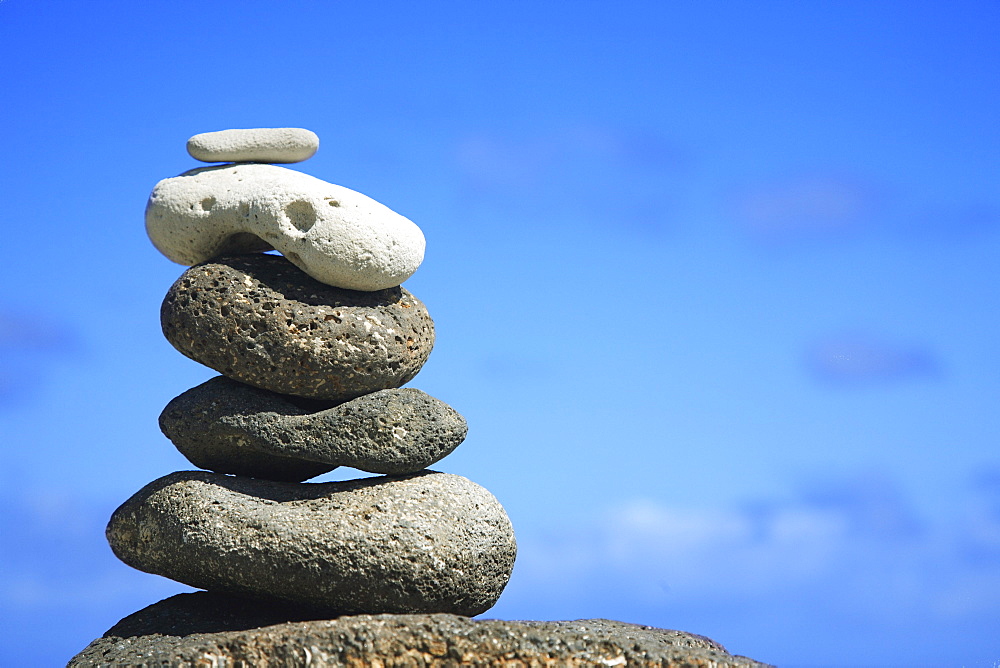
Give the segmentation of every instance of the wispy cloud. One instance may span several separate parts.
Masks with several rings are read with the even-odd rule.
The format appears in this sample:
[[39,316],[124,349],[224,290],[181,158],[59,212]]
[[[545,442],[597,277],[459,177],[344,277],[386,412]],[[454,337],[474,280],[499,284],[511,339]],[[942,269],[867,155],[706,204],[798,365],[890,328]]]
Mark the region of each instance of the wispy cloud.
[[915,344],[898,342],[870,335],[849,333],[825,337],[808,346],[805,352],[805,364],[811,375],[822,382],[847,386],[889,382],[919,378],[936,378],[942,373],[941,363],[929,348]]
[[67,324],[47,315],[0,306],[0,404],[14,401],[23,397],[37,384],[44,373],[46,363],[53,359],[79,354],[82,346],[76,332]]
[[753,238],[764,241],[781,241],[843,234],[855,231],[871,219],[878,208],[879,198],[874,187],[850,176],[823,174],[806,174],[743,189],[734,199],[733,212],[738,222]]
[[605,514],[587,526],[567,527],[557,534],[521,536],[518,577],[535,598],[610,597],[629,600],[645,608],[681,609],[688,605],[728,605],[740,600],[763,612],[788,606],[792,600],[809,608],[802,614],[815,614],[817,625],[832,614],[848,613],[876,627],[920,619],[953,622],[969,616],[1000,613],[1000,558],[987,561],[969,547],[1000,556],[1000,507],[985,508],[970,502],[958,520],[940,526],[919,517],[889,476],[869,474],[850,478],[811,481],[794,499],[766,499],[740,507],[708,510],[670,506],[648,498],[635,498],[610,506]]
[[514,136],[498,133],[482,133],[466,136],[457,146],[456,159],[461,172],[468,178],[484,187],[527,186],[544,186],[553,178],[563,182],[562,176],[592,169],[610,176],[623,172],[644,172],[654,174],[674,173],[686,167],[690,160],[685,151],[656,132],[639,130],[633,131],[593,125],[575,125],[547,134],[528,136]]
[[659,234],[666,229],[673,214],[679,192],[678,175],[684,173],[691,161],[689,153],[678,144],[653,131],[624,129],[582,124],[559,129],[550,133],[522,136],[500,133],[481,133],[465,137],[456,148],[455,159],[463,184],[465,206],[486,207],[506,212],[513,223],[522,220],[533,224],[563,220],[598,224],[646,234]]
[[901,218],[897,224],[892,226],[895,233],[917,241],[939,242],[945,240],[967,240],[978,239],[983,235],[1000,229],[1000,205],[980,201],[947,205],[936,205],[925,207],[908,216]]
[[782,244],[803,241],[827,240],[865,235],[883,236],[892,241],[935,242],[977,239],[1000,228],[1000,205],[986,197],[948,203],[924,202],[924,193],[908,192],[849,173],[814,171],[738,188],[731,198],[730,210],[735,222],[749,238],[762,243]]

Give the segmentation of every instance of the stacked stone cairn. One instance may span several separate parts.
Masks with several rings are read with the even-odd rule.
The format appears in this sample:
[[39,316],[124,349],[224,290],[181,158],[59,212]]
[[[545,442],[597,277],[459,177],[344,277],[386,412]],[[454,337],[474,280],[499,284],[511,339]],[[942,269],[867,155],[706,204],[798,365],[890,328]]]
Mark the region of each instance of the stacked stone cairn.
[[[302,128],[211,132],[190,138],[188,152],[202,161],[232,163],[193,170],[156,184],[147,208],[145,225],[154,245],[172,260],[191,266],[169,290],[160,312],[165,336],[181,353],[223,374],[170,400],[159,419],[162,430],[184,456],[204,471],[175,472],[147,485],[114,512],[106,532],[113,550],[125,563],[208,591],[175,595],[127,616],[69,661],[69,666],[385,666],[702,666],[756,668],[765,665],[730,653],[712,640],[693,634],[605,620],[562,622],[469,620],[493,606],[510,577],[516,550],[512,527],[502,507],[489,492],[462,477],[425,470],[460,445],[467,431],[464,419],[446,404],[416,389],[401,389],[425,364],[434,342],[434,326],[423,304],[401,286],[423,261],[424,236],[412,222],[363,195],[274,164],[306,160],[318,149],[318,137]],[[303,483],[340,465],[385,475],[331,483]],[[275,248],[283,257],[260,253]]]
[[[417,389],[400,387],[415,377],[431,353],[435,330],[425,305],[401,285],[423,261],[425,237],[414,223],[366,196],[276,164],[307,160],[319,148],[317,135],[301,128],[211,131],[188,140],[188,152],[199,161],[226,163],[192,170],[156,184],[146,209],[146,229],[153,243],[168,259],[190,266],[170,289],[160,310],[164,335],[181,353],[221,374],[171,400],[159,418],[162,431],[191,463],[205,471],[176,472],[148,484],[114,512],[106,532],[113,551],[125,564],[215,593],[338,614],[425,613],[479,614],[493,606],[509,579],[516,552],[514,533],[504,509],[488,491],[460,476],[425,470],[459,446],[468,431],[464,418],[445,403]],[[331,483],[303,483],[340,465],[385,475]]]

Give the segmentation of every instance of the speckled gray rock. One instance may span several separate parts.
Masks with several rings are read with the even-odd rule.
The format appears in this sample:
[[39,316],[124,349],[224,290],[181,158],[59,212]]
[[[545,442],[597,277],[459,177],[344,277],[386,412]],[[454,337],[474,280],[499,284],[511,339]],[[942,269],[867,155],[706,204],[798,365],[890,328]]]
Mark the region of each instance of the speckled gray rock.
[[415,388],[381,390],[320,411],[315,400],[303,400],[253,387],[219,376],[183,393],[168,404],[158,419],[162,431],[195,466],[213,471],[276,480],[305,480],[341,464],[374,473],[405,474],[425,469],[454,450],[464,440],[468,427],[462,416],[445,403]]
[[235,380],[280,393],[312,398],[342,401],[382,389],[399,387],[413,378],[427,360],[434,343],[434,325],[423,304],[401,286],[369,293],[340,289],[316,281],[280,256],[261,254],[222,257],[187,270],[170,289],[160,310],[164,336],[183,354]]
[[225,162],[246,161],[270,163],[292,163],[304,161],[314,155],[319,146],[319,137],[311,131],[300,128],[255,128],[253,129],[233,129],[197,134],[188,139],[186,146],[188,152],[193,158],[205,162]]
[[331,483],[286,483],[200,472],[177,472],[150,483],[114,512],[106,532],[114,553],[128,565],[199,588],[295,602],[344,613],[382,613],[445,612],[475,616],[492,607],[508,582],[516,553],[513,529],[501,505],[488,491],[460,476],[427,471],[403,477],[381,477]]
[[697,668],[766,668],[766,664],[729,654],[722,645],[700,635],[600,619],[557,622],[474,620],[447,614],[409,615],[362,615],[312,621],[284,621],[281,612],[256,607],[230,597],[200,592],[174,596],[126,617],[70,661],[70,667],[121,665],[168,666],[187,668],[202,665],[269,668],[382,666],[386,668],[423,666],[428,668],[470,666],[645,666]]

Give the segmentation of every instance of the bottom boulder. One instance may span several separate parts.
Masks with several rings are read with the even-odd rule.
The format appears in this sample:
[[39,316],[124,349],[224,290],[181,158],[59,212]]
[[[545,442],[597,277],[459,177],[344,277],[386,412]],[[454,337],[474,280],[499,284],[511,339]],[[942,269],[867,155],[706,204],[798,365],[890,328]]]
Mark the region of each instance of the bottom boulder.
[[476,620],[449,614],[365,615],[309,620],[293,607],[270,606],[228,595],[202,592],[173,596],[128,616],[70,660],[69,667],[100,666],[253,667],[414,666],[615,666],[766,667],[746,657],[730,655],[720,644],[699,635],[599,619],[557,622]]

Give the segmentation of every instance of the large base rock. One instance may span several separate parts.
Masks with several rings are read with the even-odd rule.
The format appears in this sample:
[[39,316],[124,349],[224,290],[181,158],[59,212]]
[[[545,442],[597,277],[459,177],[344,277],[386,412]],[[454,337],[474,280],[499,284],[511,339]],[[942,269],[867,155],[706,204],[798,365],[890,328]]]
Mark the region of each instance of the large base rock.
[[290,609],[267,608],[229,596],[201,592],[174,596],[128,616],[70,660],[69,667],[120,665],[248,667],[419,666],[612,666],[759,667],[767,666],[745,657],[730,655],[721,645],[703,636],[605,620],[542,622],[477,620],[446,614],[406,615],[362,615],[310,621],[288,621]]

